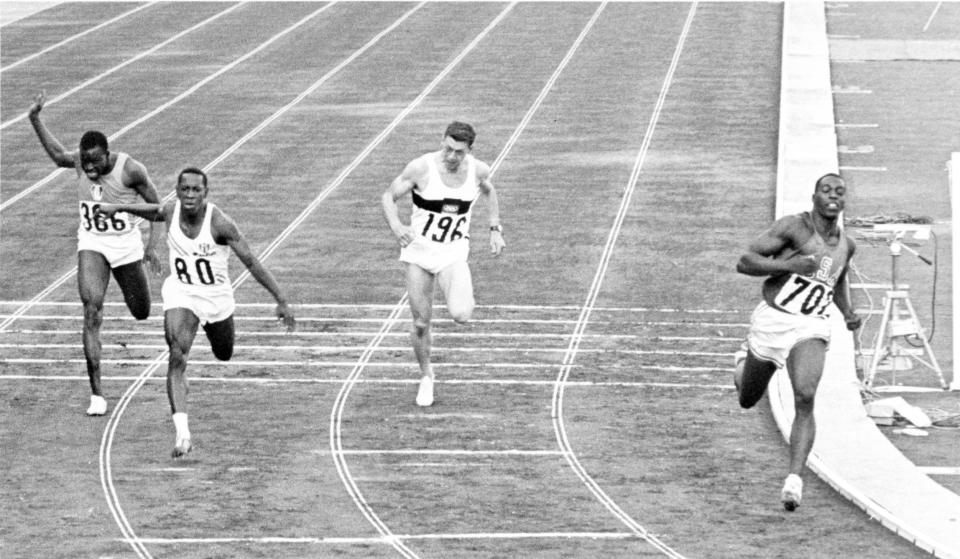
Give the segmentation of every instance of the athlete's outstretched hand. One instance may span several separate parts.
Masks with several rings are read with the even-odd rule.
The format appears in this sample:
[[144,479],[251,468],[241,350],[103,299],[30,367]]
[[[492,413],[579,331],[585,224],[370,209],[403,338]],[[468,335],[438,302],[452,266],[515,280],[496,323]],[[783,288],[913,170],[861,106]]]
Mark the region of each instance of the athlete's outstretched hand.
[[490,241],[491,253],[495,257],[501,254],[506,245],[501,232],[497,231],[491,231],[490,237]]
[[276,315],[279,321],[284,324],[288,332],[292,332],[296,329],[295,318],[287,303],[279,303],[276,308]]

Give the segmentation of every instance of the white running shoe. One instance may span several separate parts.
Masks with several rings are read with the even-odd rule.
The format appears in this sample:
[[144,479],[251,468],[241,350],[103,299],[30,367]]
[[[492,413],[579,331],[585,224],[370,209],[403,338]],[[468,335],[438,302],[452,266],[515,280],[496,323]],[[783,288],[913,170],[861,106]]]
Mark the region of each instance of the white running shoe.
[[192,446],[190,438],[183,438],[181,439],[177,439],[175,447],[172,453],[172,458],[179,458],[184,456],[190,452],[192,448]]
[[786,477],[781,494],[781,500],[784,506],[787,511],[794,511],[799,505],[801,501],[803,484],[802,480],[797,474],[791,474]]
[[416,400],[416,405],[423,407],[431,406],[434,401],[433,379],[429,376],[425,376],[421,379]]
[[107,401],[101,396],[95,395],[91,395],[90,400],[90,404],[86,411],[87,416],[104,416],[107,410]]

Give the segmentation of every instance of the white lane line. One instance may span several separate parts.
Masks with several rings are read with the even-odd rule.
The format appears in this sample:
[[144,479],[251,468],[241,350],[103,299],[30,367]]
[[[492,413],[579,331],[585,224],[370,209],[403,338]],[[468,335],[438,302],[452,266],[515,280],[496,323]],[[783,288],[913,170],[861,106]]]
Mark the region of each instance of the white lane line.
[[612,252],[628,210],[658,121],[686,39],[690,31],[697,7],[695,1],[691,6],[677,42],[669,68],[662,84],[656,104],[653,110],[629,180],[601,256],[601,260],[583,306],[562,365],[557,377],[553,396],[551,413],[557,442],[571,468],[597,499],[616,517],[636,534],[668,557],[679,558],[684,557],[649,532],[620,507],[600,486],[585,469],[574,452],[567,436],[564,419],[563,401],[565,386],[595,303],[612,256]]
[[244,543],[267,544],[391,544],[394,538],[405,540],[500,540],[523,539],[633,539],[638,537],[631,533],[609,532],[558,532],[527,532],[416,534],[394,535],[390,537],[272,537],[268,536],[256,537],[166,538],[143,537],[139,539],[145,543],[160,545],[205,544],[235,544]]
[[865,123],[861,124],[853,123],[839,123],[835,124],[835,128],[878,128],[879,125],[874,123]]
[[[739,322],[647,321],[632,320],[628,321],[594,321],[593,325],[636,326],[681,326],[714,327],[749,327],[748,323]],[[577,319],[504,319],[494,318],[492,319],[471,319],[472,324],[529,324],[552,325],[577,325]],[[45,321],[58,320],[70,322],[82,322],[82,315],[34,315],[12,313],[14,314],[0,314],[0,318],[5,318],[9,321],[18,320],[38,320]],[[336,323],[340,324],[361,323],[382,323],[382,318],[361,318],[315,317],[297,317],[297,322],[308,323]],[[137,320],[128,315],[118,315],[116,316],[103,316],[104,323],[113,321],[142,323],[162,322],[163,316],[152,316],[145,320]],[[276,322],[276,318],[268,316],[234,316],[235,322]],[[433,324],[454,324],[451,318],[437,318],[432,321]],[[0,332],[6,331],[0,327]]]
[[[748,314],[741,309],[684,309],[641,307],[595,307],[594,312],[659,313],[690,314]],[[394,306],[389,304],[352,303],[335,304],[331,303],[321,304],[296,303],[290,306],[297,309],[378,310],[390,310]],[[564,311],[579,312],[582,307],[573,305],[511,305],[507,304],[499,305],[476,305],[474,309],[483,310],[522,310],[560,312]],[[82,303],[78,301],[48,301],[33,303],[35,307],[57,307],[61,306],[74,307],[81,307]],[[275,309],[275,303],[236,303],[236,308],[258,308],[271,310]],[[18,306],[29,303],[28,301],[14,301],[0,301],[0,307],[7,306]],[[118,301],[103,302],[105,307],[126,307],[125,303]],[[433,308],[437,309],[445,309],[446,305],[438,302]],[[161,303],[154,303],[153,307],[160,308]]]
[[876,172],[885,172],[889,169],[883,166],[848,166],[843,165],[839,166],[840,171],[841,170],[857,171]]
[[930,26],[940,8],[942,4],[942,1],[938,1],[922,29],[923,32],[926,32]]
[[960,467],[948,467],[926,466],[918,466],[918,469],[922,472],[928,475],[942,475],[947,476],[960,475]]
[[[153,47],[87,80],[65,92],[46,101],[44,108],[54,105],[73,94],[95,83],[119,70],[152,54],[171,43],[239,8],[243,4],[236,4],[159,43]],[[18,116],[0,124],[0,131],[27,118],[28,113],[24,112]]]
[[[255,48],[212,73],[173,98],[157,107],[145,115],[131,122],[107,137],[112,142],[140,124],[159,114],[168,108],[194,93],[208,83],[252,57],[283,37],[331,7],[335,3],[328,3],[272,37]],[[65,171],[65,168],[58,168],[39,181],[0,204],[0,212],[48,183]],[[69,272],[65,277],[69,279],[76,270]],[[239,4],[229,9],[236,9]]]
[[[310,346],[288,345],[235,345],[235,351],[301,351],[338,354],[342,353],[361,352],[367,349],[363,346]],[[589,348],[579,350],[583,353],[628,355],[696,356],[715,357],[733,356],[732,352],[680,351],[670,350],[636,350],[617,348]],[[435,354],[452,353],[546,353],[566,352],[569,348],[559,347],[479,347],[454,346],[436,348]],[[0,349],[82,349],[82,344],[0,344]],[[163,351],[167,346],[163,344],[115,344],[105,343],[102,347],[113,350],[126,350],[141,349]],[[374,349],[375,352],[408,352],[413,350],[408,346],[380,346]],[[196,349],[207,350],[208,346],[198,345]]]
[[[152,557],[144,545],[140,542],[126,518],[120,505],[113,483],[110,460],[113,440],[121,416],[134,395],[166,358],[168,352],[164,351],[144,371],[137,380],[123,395],[111,414],[101,442],[100,457],[101,484],[107,497],[108,505],[127,541],[138,555],[143,559]],[[339,65],[324,75],[296,99],[273,114],[256,128],[230,147],[216,159],[205,166],[204,170],[208,171],[225,159],[259,131],[327,81],[332,76],[375,44],[423,6],[422,1],[409,10],[389,26],[374,37]],[[276,241],[270,247],[258,256],[261,261],[267,260],[277,245]],[[250,274],[243,274],[232,283],[235,290]],[[319,196],[318,200],[326,196],[336,185],[333,185]],[[281,234],[281,238],[291,233],[293,229],[289,227]],[[308,208],[300,216],[302,217],[313,209]],[[0,332],[9,323],[5,322],[0,328]],[[314,15],[326,8],[329,4],[318,10]]]
[[[660,382],[618,381],[567,381],[567,387],[634,388],[655,388],[674,389],[733,390],[733,384],[674,383]],[[335,378],[286,378],[264,377],[191,377],[190,382],[199,382],[231,384],[342,384],[343,380]],[[555,384],[555,380],[493,379],[448,379],[435,381],[439,384],[457,385],[524,386],[547,386],[552,388]],[[89,380],[87,376],[73,375],[20,375],[14,374],[6,375],[0,374],[0,381],[65,381],[72,382]],[[403,385],[419,383],[419,379],[367,378],[356,379],[356,384],[370,384]],[[101,377],[106,381],[130,381],[139,378],[131,376],[111,375]],[[164,378],[149,378],[150,381],[165,382]],[[717,369],[718,374],[730,372]]]
[[91,33],[111,25],[133,14],[156,4],[156,1],[152,1],[120,14],[111,19],[45,48],[37,52],[16,61],[4,67],[0,68],[1,73],[25,63]]

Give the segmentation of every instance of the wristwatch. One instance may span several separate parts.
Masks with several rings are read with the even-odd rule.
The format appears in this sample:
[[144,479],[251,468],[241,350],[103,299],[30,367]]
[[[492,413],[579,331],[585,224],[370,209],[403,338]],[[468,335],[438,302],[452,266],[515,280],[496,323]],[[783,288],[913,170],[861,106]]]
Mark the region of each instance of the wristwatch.
[[497,224],[499,225],[491,225],[490,227],[490,231],[492,232],[494,231],[503,233],[502,232],[503,230],[502,225]]

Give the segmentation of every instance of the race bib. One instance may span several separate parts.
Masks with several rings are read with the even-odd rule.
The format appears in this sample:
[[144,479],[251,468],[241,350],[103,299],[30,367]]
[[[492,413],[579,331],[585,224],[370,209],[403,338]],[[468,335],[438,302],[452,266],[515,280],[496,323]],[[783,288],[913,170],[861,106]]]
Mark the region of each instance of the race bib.
[[451,242],[468,236],[468,215],[464,214],[448,213],[441,214],[430,212],[423,228],[420,233],[424,237],[432,241],[440,243]]
[[775,297],[774,301],[778,308],[788,313],[809,316],[825,317],[827,309],[833,299],[833,289],[823,283],[812,278],[801,276],[793,273]]
[[109,218],[102,215],[97,215],[96,211],[99,207],[99,203],[82,200],[79,203],[80,227],[86,231],[98,234],[111,235],[115,235],[129,232],[133,229],[129,214],[122,212],[118,212]]

